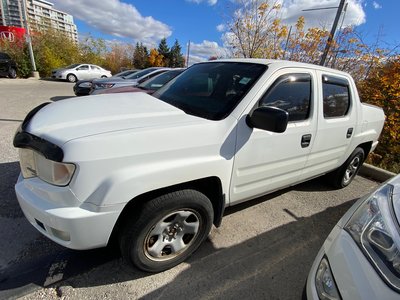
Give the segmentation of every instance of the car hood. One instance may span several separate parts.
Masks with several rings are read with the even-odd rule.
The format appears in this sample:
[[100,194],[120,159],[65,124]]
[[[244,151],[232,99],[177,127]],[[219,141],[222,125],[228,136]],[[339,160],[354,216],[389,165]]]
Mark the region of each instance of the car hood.
[[82,98],[72,98],[49,104],[36,113],[27,126],[27,131],[35,135],[45,139],[60,146],[71,140],[89,136],[118,131],[135,129],[140,130],[152,127],[159,127],[166,128],[169,126],[180,126],[184,123],[194,123],[209,122],[208,120],[185,114],[182,110],[144,93],[120,93],[122,94],[89,96]]
[[154,90],[147,90],[141,89],[137,87],[131,86],[122,86],[120,87],[115,87],[107,89],[103,89],[98,91],[97,95],[102,94],[108,94],[121,93],[125,93],[142,92],[147,94],[151,94],[155,92]]
[[70,70],[74,70],[73,69],[65,68],[59,68],[52,71],[55,72],[62,72]]

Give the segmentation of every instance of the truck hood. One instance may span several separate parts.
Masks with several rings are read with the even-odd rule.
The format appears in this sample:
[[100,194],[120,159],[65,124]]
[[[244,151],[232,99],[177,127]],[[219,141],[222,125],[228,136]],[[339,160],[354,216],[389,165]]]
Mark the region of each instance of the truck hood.
[[30,121],[27,127],[27,131],[35,135],[45,139],[57,145],[61,145],[71,140],[84,137],[117,131],[136,129],[144,130],[151,127],[160,127],[165,128],[169,127],[182,126],[183,123],[193,124],[194,123],[209,122],[208,120],[185,114],[182,110],[144,93],[120,93],[122,94],[88,96],[80,98],[72,98],[49,104],[38,111]]

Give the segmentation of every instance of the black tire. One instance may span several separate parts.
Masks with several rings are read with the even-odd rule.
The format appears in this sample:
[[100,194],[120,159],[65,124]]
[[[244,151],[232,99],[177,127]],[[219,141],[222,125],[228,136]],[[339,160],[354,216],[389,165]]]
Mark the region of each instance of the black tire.
[[103,75],[102,74],[101,78],[107,78],[107,76]]
[[364,161],[365,154],[363,148],[357,147],[343,165],[336,170],[329,174],[328,175],[328,179],[332,185],[336,188],[343,188],[349,185],[357,174]]
[[17,73],[15,68],[11,67],[10,66],[8,73],[8,77],[14,79],[17,77]]
[[73,74],[68,74],[66,77],[67,81],[74,83],[77,81],[77,77]]
[[211,229],[213,218],[213,208],[209,199],[203,194],[194,190],[182,190],[160,196],[143,204],[142,208],[136,217],[131,218],[120,232],[119,241],[121,252],[124,259],[135,267],[148,272],[160,272],[172,268],[187,259],[200,245],[207,237]]

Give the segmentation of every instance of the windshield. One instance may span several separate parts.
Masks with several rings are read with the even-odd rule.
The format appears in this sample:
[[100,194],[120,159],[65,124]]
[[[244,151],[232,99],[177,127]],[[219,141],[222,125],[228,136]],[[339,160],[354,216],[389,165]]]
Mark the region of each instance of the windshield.
[[123,71],[112,76],[117,77],[121,77],[128,76],[134,73],[138,72],[138,70],[125,70],[127,71]]
[[160,69],[158,68],[149,68],[142,70],[129,75],[124,77],[126,79],[136,79],[141,78],[141,77],[146,75],[154,71]]
[[185,70],[175,70],[171,71],[168,71],[150,79],[140,84],[138,87],[142,89],[156,91],[168,82],[184,71]]
[[77,67],[82,64],[74,64],[70,65],[64,68],[67,69],[72,69]]
[[189,114],[208,119],[215,120],[220,120],[228,116],[268,67],[262,64],[231,62],[213,62],[194,65],[153,94],[153,96],[163,101],[179,108]]

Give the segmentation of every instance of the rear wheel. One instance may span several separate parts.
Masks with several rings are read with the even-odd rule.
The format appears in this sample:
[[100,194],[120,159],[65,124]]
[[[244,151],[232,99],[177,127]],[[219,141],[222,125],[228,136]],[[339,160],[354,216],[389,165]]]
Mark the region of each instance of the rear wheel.
[[101,78],[107,78],[107,76],[103,75],[102,74]]
[[119,241],[122,255],[126,260],[138,268],[150,272],[160,272],[175,266],[183,261],[192,254],[207,237],[212,225],[213,217],[213,209],[210,200],[203,194],[194,190],[183,190],[164,195],[156,198],[145,203],[137,217],[130,219],[121,232]]
[[340,168],[328,175],[328,178],[333,186],[336,188],[343,188],[349,185],[357,174],[364,161],[365,154],[363,148],[357,147],[350,156]]
[[73,74],[69,74],[68,73],[67,78],[68,81],[73,83],[77,81],[77,77]]

